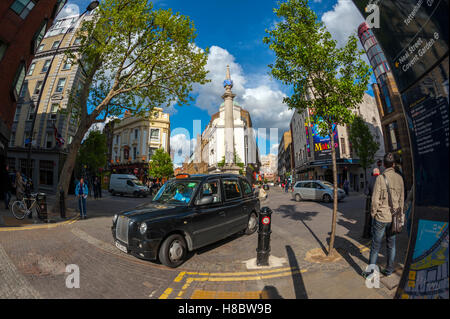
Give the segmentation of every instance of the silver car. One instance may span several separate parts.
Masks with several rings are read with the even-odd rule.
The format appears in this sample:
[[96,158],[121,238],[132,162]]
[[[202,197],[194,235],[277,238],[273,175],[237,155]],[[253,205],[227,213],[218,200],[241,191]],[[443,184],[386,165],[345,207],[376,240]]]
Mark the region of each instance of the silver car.
[[[309,200],[316,200],[323,201],[328,203],[333,200],[333,184],[326,181],[316,180],[308,180],[304,181],[300,181],[296,182],[293,188],[292,196],[296,201]],[[338,188],[338,201],[342,200],[346,196],[344,190]]]

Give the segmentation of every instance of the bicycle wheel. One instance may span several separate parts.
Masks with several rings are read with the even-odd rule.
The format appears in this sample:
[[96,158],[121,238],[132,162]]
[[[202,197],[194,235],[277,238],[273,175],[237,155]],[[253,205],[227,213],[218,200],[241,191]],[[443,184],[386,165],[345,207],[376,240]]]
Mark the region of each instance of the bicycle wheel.
[[24,219],[27,214],[27,211],[25,205],[22,201],[15,201],[12,206],[11,208],[12,214],[13,212],[14,217],[20,220]]

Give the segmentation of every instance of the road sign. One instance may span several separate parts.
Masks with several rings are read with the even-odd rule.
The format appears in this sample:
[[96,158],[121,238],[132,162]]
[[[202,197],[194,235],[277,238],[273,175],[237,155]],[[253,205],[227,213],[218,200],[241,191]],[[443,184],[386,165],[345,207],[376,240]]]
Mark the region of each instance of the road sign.
[[268,217],[264,217],[262,220],[262,222],[264,225],[268,225],[270,222],[270,218]]

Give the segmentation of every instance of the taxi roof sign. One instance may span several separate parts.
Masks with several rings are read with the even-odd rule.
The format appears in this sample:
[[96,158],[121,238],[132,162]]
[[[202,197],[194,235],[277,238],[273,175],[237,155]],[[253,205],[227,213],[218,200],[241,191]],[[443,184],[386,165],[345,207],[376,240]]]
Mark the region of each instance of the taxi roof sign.
[[181,179],[188,178],[191,176],[189,174],[181,173],[182,174],[178,174],[174,177],[177,179]]

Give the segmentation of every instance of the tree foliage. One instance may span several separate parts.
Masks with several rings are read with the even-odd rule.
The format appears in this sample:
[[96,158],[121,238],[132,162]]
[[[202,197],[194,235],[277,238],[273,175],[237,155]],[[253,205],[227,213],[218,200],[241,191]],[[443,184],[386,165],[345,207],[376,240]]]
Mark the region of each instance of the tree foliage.
[[92,173],[97,173],[98,169],[105,166],[107,161],[107,151],[106,136],[99,131],[93,129],[89,134],[82,144],[79,150],[77,158],[77,162],[81,168],[82,167],[86,166]]
[[[192,98],[189,94],[194,84],[203,84],[207,82],[205,68],[208,50],[202,50],[195,46],[196,33],[193,23],[188,17],[162,9],[155,10],[149,0],[103,0],[91,16],[85,20],[75,36],[81,39],[77,51],[69,50],[65,54],[79,65],[81,85],[73,89],[67,111],[77,121],[78,127],[71,146],[70,154],[77,153],[84,135],[94,123],[105,122],[108,117],[122,115],[126,109],[134,116],[151,117],[153,107],[170,105],[176,102],[185,103]],[[70,177],[75,161],[75,156],[68,156],[62,171],[59,185],[67,192]]]
[[[309,109],[312,122],[317,123],[321,135],[330,137],[333,142],[333,124],[340,125],[345,125],[350,123],[353,117],[353,111],[361,101],[369,83],[370,73],[369,66],[361,59],[362,51],[357,50],[357,39],[353,34],[343,47],[338,47],[336,42],[323,24],[309,7],[308,0],[287,0],[273,10],[280,20],[272,30],[266,30],[268,36],[262,40],[276,53],[275,63],[269,66],[273,77],[292,87],[293,93],[283,100],[290,109],[295,109],[301,113]],[[332,228],[328,254],[332,253],[334,242],[337,214],[337,173],[335,148],[331,146],[334,186],[334,195]]]
[[173,168],[173,164],[170,155],[162,149],[157,149],[153,155],[149,163],[149,176],[156,178],[167,178],[173,176],[174,172]]
[[371,132],[369,128],[363,119],[359,116],[355,116],[349,127],[349,140],[356,154],[360,160],[361,168],[367,169],[374,161],[375,155],[379,148],[379,144],[375,141]]

